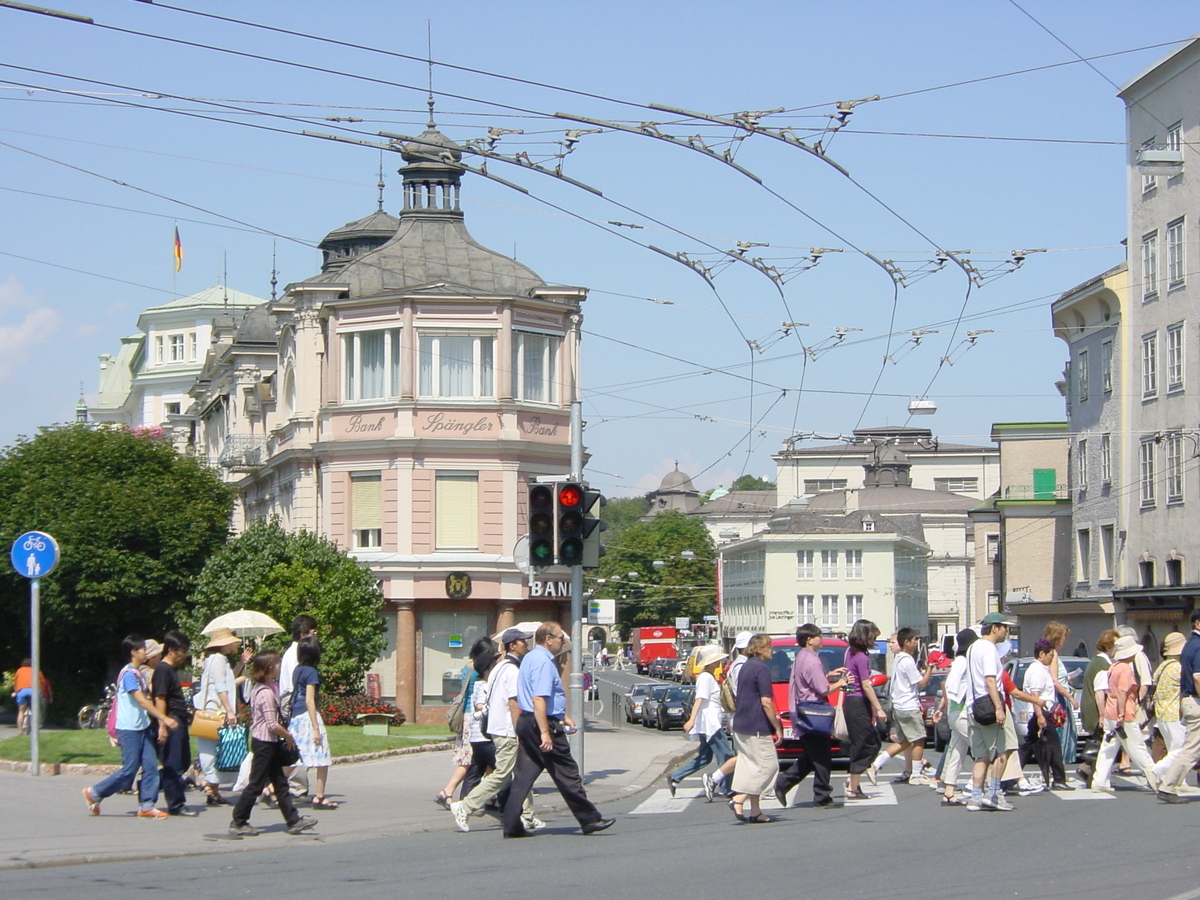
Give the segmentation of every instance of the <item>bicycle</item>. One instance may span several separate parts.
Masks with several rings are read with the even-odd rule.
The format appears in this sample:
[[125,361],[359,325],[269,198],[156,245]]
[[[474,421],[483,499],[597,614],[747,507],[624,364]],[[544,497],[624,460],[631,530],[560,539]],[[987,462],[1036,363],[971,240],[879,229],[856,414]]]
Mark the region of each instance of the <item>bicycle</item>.
[[104,699],[99,704],[87,704],[80,708],[76,715],[76,726],[81,729],[105,728],[109,711],[115,700],[117,689],[115,684],[111,684],[106,687]]

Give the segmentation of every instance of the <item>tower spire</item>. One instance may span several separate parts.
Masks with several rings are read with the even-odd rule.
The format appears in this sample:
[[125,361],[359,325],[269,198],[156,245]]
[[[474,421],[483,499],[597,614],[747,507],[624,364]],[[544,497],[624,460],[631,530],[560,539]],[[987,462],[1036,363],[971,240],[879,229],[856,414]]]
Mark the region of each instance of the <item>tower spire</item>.
[[271,301],[274,302],[276,300],[277,292],[276,293],[277,281],[276,254],[276,244],[273,239],[272,254],[272,267],[270,283],[271,289]]
[[384,208],[384,192],[385,186],[383,164],[383,151],[380,151],[377,188],[378,188],[378,211],[382,212]]
[[431,22],[427,18],[427,50],[428,72],[428,92],[427,103],[429,111],[428,129],[436,129],[436,123],[434,117],[434,107],[435,103],[432,89],[433,79],[432,47],[431,28]]

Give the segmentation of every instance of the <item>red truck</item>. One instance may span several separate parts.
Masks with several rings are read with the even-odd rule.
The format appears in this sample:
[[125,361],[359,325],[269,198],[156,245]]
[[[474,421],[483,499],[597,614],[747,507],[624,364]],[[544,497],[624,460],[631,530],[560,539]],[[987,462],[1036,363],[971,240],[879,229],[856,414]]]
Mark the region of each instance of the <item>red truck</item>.
[[646,674],[651,663],[658,658],[678,659],[677,629],[671,626],[633,627],[630,640],[634,659],[639,674]]

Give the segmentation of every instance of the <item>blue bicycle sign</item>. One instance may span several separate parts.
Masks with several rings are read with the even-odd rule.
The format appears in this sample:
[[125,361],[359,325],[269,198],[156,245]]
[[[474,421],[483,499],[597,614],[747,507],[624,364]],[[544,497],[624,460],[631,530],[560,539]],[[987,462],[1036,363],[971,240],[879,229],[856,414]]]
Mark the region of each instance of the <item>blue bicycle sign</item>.
[[15,570],[24,577],[34,579],[49,575],[57,566],[60,554],[58,545],[54,538],[42,532],[32,531],[19,536],[14,542],[11,551],[11,561]]

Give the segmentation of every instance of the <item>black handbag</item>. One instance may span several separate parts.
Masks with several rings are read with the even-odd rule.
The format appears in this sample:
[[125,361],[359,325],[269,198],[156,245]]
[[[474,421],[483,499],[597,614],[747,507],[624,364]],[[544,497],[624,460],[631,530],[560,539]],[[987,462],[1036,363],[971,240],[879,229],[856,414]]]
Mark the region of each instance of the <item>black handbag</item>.
[[972,703],[972,717],[976,723],[986,726],[996,724],[997,720],[996,708],[990,694],[976,698]]

